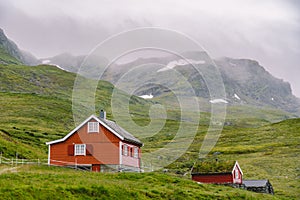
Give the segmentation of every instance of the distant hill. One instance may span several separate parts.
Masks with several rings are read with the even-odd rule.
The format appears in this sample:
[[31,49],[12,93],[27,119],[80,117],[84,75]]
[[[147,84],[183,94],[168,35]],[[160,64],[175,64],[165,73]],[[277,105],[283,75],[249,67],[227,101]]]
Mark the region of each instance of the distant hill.
[[39,63],[44,64],[49,64],[56,65],[70,72],[72,72],[76,73],[78,70],[85,57],[86,56],[75,56],[71,54],[67,53],[62,53],[64,54],[61,54],[51,57],[39,59]]
[[289,83],[277,78],[273,76],[261,66],[258,62],[253,60],[245,59],[222,58],[215,61],[221,72],[222,76],[226,89],[226,95],[230,104],[247,104],[261,106],[269,106],[283,110],[300,115],[300,99],[294,96],[292,93],[291,87]]
[[[69,53],[64,53],[51,57],[39,59],[39,63],[42,64],[49,64],[57,66],[65,70],[70,72],[77,73],[83,62],[86,57],[85,55],[78,55],[80,56],[73,55]],[[108,62],[106,58],[102,57],[101,57],[96,60],[98,61],[93,61],[90,59],[91,70],[92,70],[93,67],[98,65],[100,61],[100,63],[106,63]],[[97,78],[99,77],[94,77]]]
[[17,45],[12,41],[8,39],[3,30],[0,27],[0,63],[5,64],[21,64],[34,65],[38,63],[37,59],[31,54],[30,53],[19,49]]
[[[191,91],[179,82],[178,83],[175,76],[169,74],[172,67],[182,74],[192,86],[196,96],[198,96],[205,107],[209,107],[210,101],[214,102],[207,87],[205,80],[202,75],[197,72],[192,65],[199,66],[203,73],[209,74],[209,56],[204,52],[183,52],[182,55],[191,61],[185,63],[176,56],[145,58],[141,58],[125,64],[119,64],[113,63],[101,78],[114,84],[118,82],[120,78],[134,67],[152,63],[152,66],[142,70],[133,75],[123,83],[122,87],[128,89],[133,88],[135,89],[135,95],[139,96],[151,94],[154,98],[162,100],[171,93],[168,88],[178,88],[183,96],[190,96]],[[220,101],[225,102],[230,106],[235,105],[240,105],[275,108],[300,116],[300,99],[294,96],[292,93],[290,84],[274,77],[261,66],[257,61],[246,59],[222,58],[214,60],[221,74],[224,84],[226,92],[226,98]],[[51,57],[37,60],[34,56],[27,52],[20,50],[16,44],[7,38],[2,29],[0,29],[0,63],[5,64],[24,64],[28,65],[45,64],[51,64],[67,71],[77,73],[86,56],[76,56],[66,53]],[[95,59],[89,59],[90,70],[91,72],[88,78],[98,79],[97,70],[96,66],[100,64],[103,68],[108,62],[106,58],[103,57]],[[152,76],[156,72],[155,77],[141,74],[147,74],[151,71]],[[158,85],[154,83],[159,79],[163,84]],[[166,66],[165,68],[157,65],[156,62]],[[211,73],[210,77],[216,76]],[[139,88],[134,87],[138,84]]]
[[[114,64],[107,71],[103,79],[109,81],[114,84],[118,82],[121,77],[124,81],[124,75],[134,68],[138,72],[131,73],[124,83],[124,88],[132,88],[139,86],[135,91],[135,95],[152,95],[156,98],[162,98],[170,92],[169,88],[176,88],[183,96],[189,96],[193,93],[178,80],[175,73],[171,73],[174,69],[182,74],[192,86],[196,96],[204,98],[207,103],[212,100],[206,82],[202,74],[205,74],[213,81],[216,74],[211,74],[210,65],[211,65],[208,56],[205,52],[186,52],[182,54],[189,62],[185,61],[174,56],[149,58],[138,59],[129,63],[123,64]],[[226,98],[221,100],[229,105],[242,105],[262,107],[267,107],[280,109],[300,116],[300,99],[293,95],[290,84],[273,76],[260,65],[257,61],[246,59],[221,58],[214,60],[223,80],[226,94]],[[135,67],[148,66],[137,70]],[[201,72],[195,71],[195,65]],[[162,84],[155,84],[157,82]],[[160,64],[167,67],[163,67]]]

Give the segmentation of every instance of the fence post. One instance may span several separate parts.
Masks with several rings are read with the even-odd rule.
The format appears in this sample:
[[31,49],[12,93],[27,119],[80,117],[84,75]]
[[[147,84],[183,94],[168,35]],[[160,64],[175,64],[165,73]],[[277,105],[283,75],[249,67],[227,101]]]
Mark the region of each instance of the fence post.
[[38,157],[38,165],[40,165],[40,159]]
[[0,154],[0,164],[2,164],[2,151]]
[[18,160],[18,153],[16,151],[16,167],[18,163],[17,158]]

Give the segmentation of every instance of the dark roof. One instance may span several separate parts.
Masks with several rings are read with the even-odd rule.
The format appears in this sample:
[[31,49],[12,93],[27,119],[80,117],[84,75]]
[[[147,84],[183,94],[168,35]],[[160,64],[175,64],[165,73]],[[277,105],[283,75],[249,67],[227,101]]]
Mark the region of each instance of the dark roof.
[[117,126],[116,122],[112,121],[106,119],[98,118],[100,120],[108,126],[119,134],[123,137],[124,137],[124,140],[130,142],[134,143],[141,146],[144,144],[141,141],[136,138],[131,134],[118,125]]
[[193,169],[193,174],[206,174],[223,173],[231,173],[234,167],[236,162],[234,161],[204,161],[196,163]]
[[247,187],[262,187],[266,186],[269,181],[267,180],[243,180],[243,184]]

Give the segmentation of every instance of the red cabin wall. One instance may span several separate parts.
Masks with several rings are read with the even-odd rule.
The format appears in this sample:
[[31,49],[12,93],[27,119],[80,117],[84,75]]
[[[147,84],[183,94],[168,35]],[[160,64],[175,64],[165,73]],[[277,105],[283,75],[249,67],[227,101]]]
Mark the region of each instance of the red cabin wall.
[[233,179],[232,174],[228,173],[229,174],[196,174],[192,175],[192,180],[203,183],[233,183]]
[[[66,140],[66,141],[50,145],[50,164],[59,165],[74,165],[75,163],[80,164],[119,164],[119,143],[120,139],[103,126],[99,125],[99,133],[88,133],[87,130],[87,123],[82,127],[75,133]],[[92,145],[93,149],[92,155],[80,155],[76,156],[72,155],[68,155],[68,146],[75,144],[87,144]],[[95,121],[94,119],[90,121]]]

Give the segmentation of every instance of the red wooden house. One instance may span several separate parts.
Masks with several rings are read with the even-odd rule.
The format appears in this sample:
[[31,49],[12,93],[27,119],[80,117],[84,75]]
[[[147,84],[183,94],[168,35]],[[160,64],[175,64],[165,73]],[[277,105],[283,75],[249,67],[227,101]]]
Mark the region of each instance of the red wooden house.
[[192,180],[203,183],[209,183],[222,184],[227,183],[242,184],[242,180],[243,173],[237,161],[233,162],[222,162],[217,161],[213,162],[202,162],[197,165],[193,170],[192,175]]
[[140,148],[143,144],[139,140],[112,121],[106,119],[106,113],[101,110],[99,118],[93,115],[88,118],[63,138],[46,143],[48,146],[48,164],[53,165],[66,166],[82,168],[87,168],[93,171],[140,171],[141,156],[141,152]]

